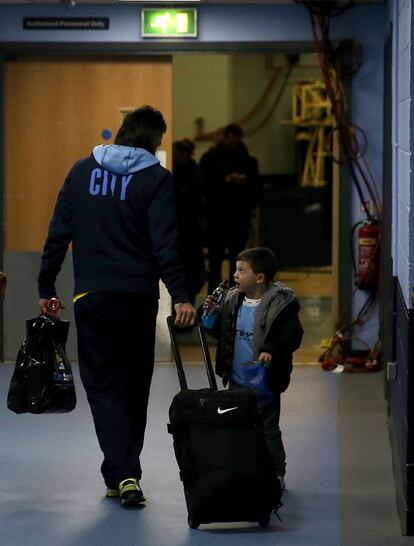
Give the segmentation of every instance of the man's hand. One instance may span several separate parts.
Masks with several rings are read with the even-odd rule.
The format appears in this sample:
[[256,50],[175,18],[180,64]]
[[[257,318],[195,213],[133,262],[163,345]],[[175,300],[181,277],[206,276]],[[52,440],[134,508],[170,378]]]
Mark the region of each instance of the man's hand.
[[189,303],[178,303],[174,305],[174,309],[176,314],[175,321],[175,325],[181,327],[191,326],[195,324],[197,316],[197,313],[193,306]]
[[49,300],[48,299],[40,298],[39,301],[40,312],[43,314],[46,314],[47,312],[47,304]]
[[235,172],[228,175],[224,178],[224,182],[227,183],[239,184],[244,183],[247,181],[247,176],[244,174],[240,174]]

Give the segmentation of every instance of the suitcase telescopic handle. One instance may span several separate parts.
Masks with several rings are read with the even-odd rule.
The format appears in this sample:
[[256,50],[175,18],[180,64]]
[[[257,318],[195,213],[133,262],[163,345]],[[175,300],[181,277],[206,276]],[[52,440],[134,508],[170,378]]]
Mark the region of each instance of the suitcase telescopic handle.
[[210,388],[214,390],[218,390],[216,379],[211,360],[210,353],[208,347],[208,343],[206,337],[205,332],[200,322],[197,322],[197,330],[203,355],[205,366]]
[[[179,382],[181,389],[188,389],[187,382],[180,351],[176,333],[175,318],[174,316],[167,316],[167,323],[171,340],[173,353],[176,364],[177,371]],[[217,390],[217,384],[209,352],[207,339],[200,323],[197,323],[197,330],[203,355],[204,362],[207,374],[209,385],[211,389]]]

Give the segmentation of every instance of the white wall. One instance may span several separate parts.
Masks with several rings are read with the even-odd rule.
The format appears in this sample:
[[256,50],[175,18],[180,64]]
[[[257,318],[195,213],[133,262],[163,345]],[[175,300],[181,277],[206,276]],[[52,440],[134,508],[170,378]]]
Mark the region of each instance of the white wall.
[[412,76],[411,58],[412,54],[412,4],[410,0],[402,0],[393,2],[393,22],[394,26],[393,59],[394,86],[393,93],[393,192],[393,254],[394,274],[398,277],[407,307],[412,307],[410,295],[414,282],[414,242],[412,226],[414,222],[413,215],[413,193],[411,187],[412,160],[411,145],[412,110],[411,106]]

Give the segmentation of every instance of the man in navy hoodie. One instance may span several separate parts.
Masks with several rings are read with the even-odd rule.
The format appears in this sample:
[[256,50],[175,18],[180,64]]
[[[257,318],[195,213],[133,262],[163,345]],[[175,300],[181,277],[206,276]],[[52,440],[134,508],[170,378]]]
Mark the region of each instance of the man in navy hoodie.
[[144,106],[127,114],[113,145],[96,146],[91,155],[74,164],[59,193],[44,249],[38,278],[39,304],[42,312],[47,312],[47,301],[56,294],[54,284],[71,241],[73,249],[75,319],[77,328],[80,375],[88,397],[98,439],[104,458],[101,469],[107,488],[106,495],[120,497],[123,505],[134,505],[146,501],[139,483],[141,477],[140,454],[143,446],[148,400],[154,364],[155,333],[159,294],[159,279],[163,280],[172,298],[178,326],[189,326],[195,323],[196,313],[189,301],[184,274],[177,250],[173,181],[170,173],[160,165],[155,154],[167,127],[161,113],[150,106]]

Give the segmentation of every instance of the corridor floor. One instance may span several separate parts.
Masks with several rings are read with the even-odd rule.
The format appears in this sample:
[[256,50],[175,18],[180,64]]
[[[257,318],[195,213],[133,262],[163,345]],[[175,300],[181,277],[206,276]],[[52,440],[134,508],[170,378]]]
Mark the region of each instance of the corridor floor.
[[[120,507],[118,499],[103,499],[104,487],[99,473],[100,455],[84,393],[74,366],[79,400],[75,411],[66,415],[15,415],[6,409],[6,395],[13,367],[2,365],[0,369],[0,545],[5,546],[113,546],[131,544],[154,546],[272,545],[283,546],[388,546],[414,545],[414,538],[401,537],[397,515],[384,401],[382,397],[383,373],[368,375],[334,374],[322,371],[316,366],[295,366],[291,386],[283,397],[282,428],[288,459],[287,488],[280,513],[282,524],[274,517],[266,530],[251,523],[203,525],[197,531],[187,528],[185,502],[172,447],[172,439],[166,431],[170,399],[178,390],[175,368],[169,364],[156,366],[150,405],[146,442],[142,459],[144,473],[142,483],[148,501],[145,508],[125,510]],[[188,371],[190,388],[205,387],[204,371],[201,366],[189,366]],[[249,484],[246,482],[246,502],[254,502],[249,496]]]

